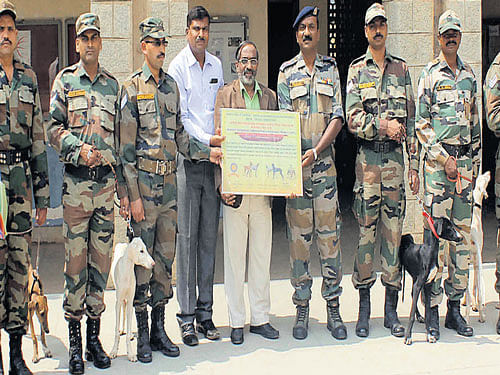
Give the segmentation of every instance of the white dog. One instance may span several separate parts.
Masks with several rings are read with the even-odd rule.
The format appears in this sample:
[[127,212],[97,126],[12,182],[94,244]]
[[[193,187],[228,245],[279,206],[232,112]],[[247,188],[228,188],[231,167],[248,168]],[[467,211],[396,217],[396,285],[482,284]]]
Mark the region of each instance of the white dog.
[[132,333],[131,329],[133,313],[133,302],[135,291],[136,281],[134,267],[136,265],[151,269],[155,264],[152,258],[149,254],[145,245],[140,237],[135,237],[129,244],[121,243],[115,245],[114,256],[110,272],[112,276],[116,291],[116,325],[114,346],[110,353],[111,358],[116,358],[119,346],[120,330],[120,317],[122,309],[123,311],[123,328],[125,325],[125,318],[127,325],[126,332],[127,354],[129,361],[133,362],[137,361],[137,355],[132,350],[131,339],[132,341]]
[[466,303],[466,319],[469,323],[470,310],[479,311],[479,322],[485,322],[485,299],[484,280],[482,270],[483,229],[482,224],[482,202],[483,198],[487,198],[486,188],[490,180],[491,176],[489,171],[478,176],[473,192],[473,210],[471,226],[471,240],[473,247],[471,250],[471,260],[473,267],[473,281],[472,294],[470,286],[467,288]]

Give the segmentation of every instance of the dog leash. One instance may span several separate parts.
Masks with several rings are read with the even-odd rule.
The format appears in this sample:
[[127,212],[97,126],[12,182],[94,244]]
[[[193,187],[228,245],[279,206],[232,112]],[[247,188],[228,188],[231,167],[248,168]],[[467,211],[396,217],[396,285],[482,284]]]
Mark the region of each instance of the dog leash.
[[463,179],[471,183],[473,182],[472,179],[468,178],[469,177],[464,176],[457,171],[457,177],[454,179],[451,178],[447,176],[448,180],[451,182],[455,182],[456,184],[456,190],[457,194],[461,194],[463,190],[462,188],[462,184],[461,180]]
[[37,245],[36,262],[36,270],[37,276],[39,273],[39,263],[40,245],[40,233],[38,233],[37,236]]
[[421,199],[417,194],[416,196],[417,200],[422,210],[422,214],[426,219],[431,231],[435,237],[439,240],[440,238],[437,233],[434,226],[434,221],[430,214],[425,210],[425,207]]

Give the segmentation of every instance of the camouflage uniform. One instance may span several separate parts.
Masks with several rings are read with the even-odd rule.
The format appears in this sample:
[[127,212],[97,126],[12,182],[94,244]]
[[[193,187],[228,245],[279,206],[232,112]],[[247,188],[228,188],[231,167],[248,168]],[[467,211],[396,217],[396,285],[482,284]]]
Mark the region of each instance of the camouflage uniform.
[[370,288],[376,280],[376,274],[373,269],[373,261],[375,246],[377,223],[381,220],[381,252],[383,273],[381,279],[384,286],[401,290],[401,271],[399,257],[399,247],[405,208],[404,171],[403,149],[400,144],[388,137],[385,129],[380,124],[380,119],[390,120],[395,119],[406,126],[406,144],[409,151],[410,168],[418,172],[418,145],[415,133],[415,107],[410,77],[407,65],[403,60],[386,52],[385,61],[385,70],[381,72],[368,49],[366,54],[352,62],[349,71],[347,85],[346,112],[349,130],[358,137],[358,153],[356,161],[356,183],[354,189],[355,199],[353,209],[360,226],[360,238],[354,265],[352,280],[355,288]]
[[[494,132],[496,137],[500,137],[500,52],[493,62],[486,76],[483,87],[486,116],[488,127]],[[496,166],[495,175],[496,217],[500,229],[500,144],[496,154]],[[496,260],[496,279],[495,288],[496,292],[500,294],[500,247],[497,247]]]
[[[340,236],[340,215],[338,205],[337,186],[333,147],[328,146],[310,166],[303,168],[303,196],[287,200],[286,214],[287,220],[287,233],[290,243],[291,271],[291,282],[295,290],[292,300],[297,305],[307,305],[311,297],[312,278],[309,271],[310,248],[313,237],[317,236],[317,245],[320,255],[323,280],[322,295],[325,300],[329,301],[340,295],[342,291],[340,284],[342,278]],[[300,112],[301,124],[301,143],[302,153],[316,146],[331,120],[335,118],[344,119],[341,101],[340,81],[335,61],[332,57],[317,55],[312,76],[308,71],[301,53],[292,59],[282,64],[278,79],[279,109]]]
[[[66,319],[80,319],[84,313],[93,318],[99,318],[105,308],[103,294],[108,277],[112,253],[114,226],[114,205],[115,177],[110,167],[104,164],[106,160],[113,165],[117,175],[119,197],[126,195],[126,191],[119,161],[117,156],[118,132],[116,112],[118,105],[119,84],[115,78],[100,66],[95,79],[91,81],[82,63],[82,61],[59,72],[54,81],[51,95],[50,116],[48,127],[49,141],[65,164],[65,170],[63,186],[63,232],[66,252],[65,263],[65,289],[63,305]],[[83,143],[92,144],[103,156],[101,165],[91,169],[85,166],[80,154]]]
[[143,267],[135,266],[136,284],[134,303],[136,311],[145,311],[148,303],[153,307],[164,305],[173,295],[171,283],[172,268],[175,252],[175,242],[177,219],[177,190],[175,173],[176,169],[175,160],[177,150],[189,159],[189,151],[194,158],[209,158],[209,148],[191,139],[185,131],[180,120],[179,93],[174,79],[160,69],[158,85],[146,63],[140,69],[124,82],[121,95],[120,135],[120,153],[129,196],[131,202],[142,199],[146,219],[133,225],[134,233],[142,238],[155,262],[154,270],[148,270]]
[[[418,100],[416,110],[416,134],[425,151],[424,162],[424,175],[425,205],[432,216],[449,218],[459,228],[459,232],[464,236],[464,241],[459,244],[449,243],[450,262],[448,266],[449,275],[445,282],[445,291],[450,301],[458,301],[464,294],[468,281],[468,267],[470,251],[470,230],[472,211],[472,194],[473,184],[462,178],[462,193],[456,191],[456,183],[448,180],[444,170],[444,165],[450,155],[456,157],[458,172],[468,179],[476,178],[479,170],[481,141],[480,126],[475,96],[477,92],[477,84],[472,68],[457,56],[457,75],[453,74],[442,55],[426,65],[420,76],[418,86]],[[443,291],[441,282],[444,260],[444,247],[440,247],[438,271],[434,281],[431,294],[431,307],[441,303]]]
[[46,144],[37,78],[31,67],[14,59],[14,72],[10,84],[4,70],[0,65],[0,166],[1,178],[6,187],[8,203],[8,217],[4,219],[8,235],[5,240],[0,240],[0,326],[10,332],[18,330],[25,332],[27,323],[27,292],[29,257],[29,248],[31,244],[32,212],[32,197],[34,192],[35,208],[47,208],[49,204],[49,192]]

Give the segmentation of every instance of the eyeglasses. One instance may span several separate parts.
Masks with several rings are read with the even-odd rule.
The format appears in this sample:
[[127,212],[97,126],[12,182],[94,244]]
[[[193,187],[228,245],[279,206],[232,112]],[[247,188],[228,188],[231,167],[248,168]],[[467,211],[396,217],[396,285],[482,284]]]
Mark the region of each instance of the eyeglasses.
[[253,58],[249,59],[247,58],[243,58],[239,60],[239,64],[240,63],[243,65],[247,65],[249,61],[252,66],[256,66],[258,64],[258,60],[257,58]]
[[166,40],[146,40],[145,43],[152,44],[156,47],[160,47],[162,45],[166,47],[168,45],[168,41]]

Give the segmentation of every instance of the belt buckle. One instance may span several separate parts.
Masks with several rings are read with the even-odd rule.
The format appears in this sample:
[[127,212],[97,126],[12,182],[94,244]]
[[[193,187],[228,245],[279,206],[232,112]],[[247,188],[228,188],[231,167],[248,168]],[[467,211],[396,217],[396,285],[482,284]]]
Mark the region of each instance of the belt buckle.
[[155,173],[159,175],[165,175],[165,174],[167,170],[167,166],[165,161],[161,160],[157,160],[156,163],[156,169]]
[[92,180],[96,180],[97,178],[97,168],[90,168],[89,171],[89,178]]
[[17,163],[21,162],[21,155],[22,157],[21,153],[22,154],[20,151],[16,151],[14,155],[15,163]]
[[383,151],[381,152],[385,153],[388,153],[390,150],[390,144],[387,142],[386,142],[382,144]]
[[173,164],[170,160],[168,163],[167,161],[167,174],[169,175],[173,173]]

